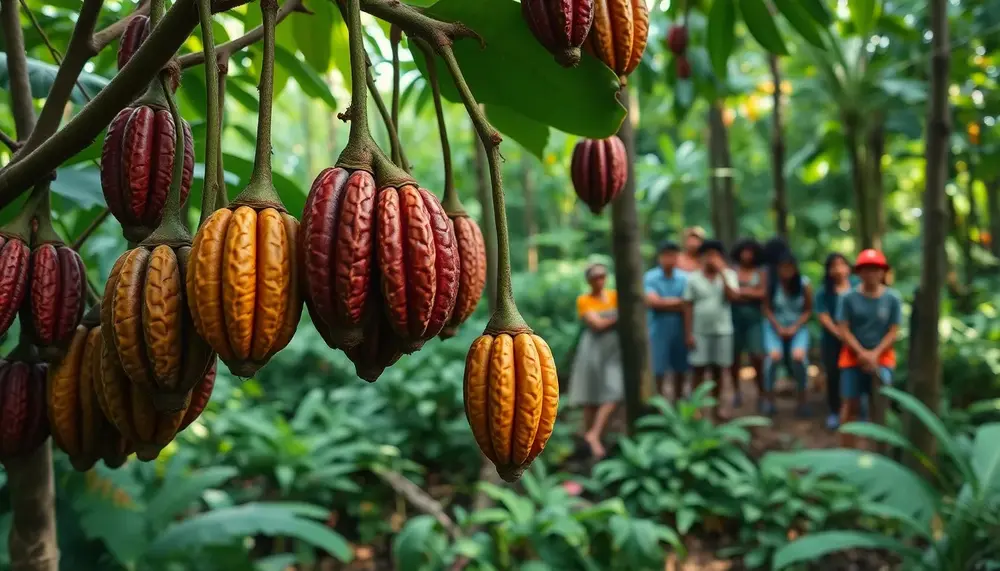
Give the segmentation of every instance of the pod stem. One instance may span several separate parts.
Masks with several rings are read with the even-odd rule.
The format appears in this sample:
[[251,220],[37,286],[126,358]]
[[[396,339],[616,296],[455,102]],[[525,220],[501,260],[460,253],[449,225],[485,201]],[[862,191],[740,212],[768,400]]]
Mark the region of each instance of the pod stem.
[[167,93],[173,90],[165,89],[165,83],[158,80],[153,80],[142,95],[131,106],[150,106],[164,108],[169,108],[169,104],[167,100]]
[[206,121],[207,133],[205,151],[205,168],[200,220],[202,224],[217,207],[218,187],[222,183],[219,179],[219,166],[221,150],[221,132],[220,75],[212,22],[211,7],[211,0],[198,0],[199,16],[205,62],[204,66],[207,96],[206,107]]
[[274,89],[275,31],[277,11],[277,0],[260,0],[260,7],[262,14],[263,42],[263,51],[260,82],[258,87],[260,104],[258,119],[254,167],[248,185],[236,198],[233,202],[258,208],[273,208],[286,211],[273,184],[271,154],[272,113]]
[[427,65],[428,80],[430,84],[436,113],[441,144],[444,173],[444,188],[442,204],[447,214],[451,217],[466,216],[467,214],[454,188],[453,167],[441,94],[434,53],[423,39],[415,38],[412,39],[422,51],[425,57]]
[[50,181],[46,181],[37,185],[34,191],[39,193],[38,201],[34,204],[34,220],[38,223],[34,231],[31,243],[32,247],[48,243],[66,243],[56,231],[52,223],[51,216],[51,204]]
[[180,198],[185,152],[185,139],[182,119],[174,98],[167,86],[167,73],[162,73],[158,81],[166,96],[167,103],[174,124],[175,134],[175,145],[174,160],[171,181],[164,207],[162,219],[159,225],[141,244],[146,245],[154,245],[165,244],[173,246],[179,246],[191,243],[191,234],[182,216],[181,202]]
[[385,125],[390,141],[390,153],[393,163],[409,173],[407,166],[407,162],[401,146],[395,120],[391,117],[390,112],[376,87],[369,62],[366,80],[370,94],[377,107]]
[[149,30],[152,31],[155,26],[159,24],[160,20],[164,17],[165,11],[165,0],[150,0],[149,17]]
[[32,221],[35,216],[35,212],[39,204],[43,199],[47,200],[45,189],[44,185],[36,185],[22,206],[20,211],[16,217],[0,228],[0,234],[15,237],[30,245],[33,237]]
[[391,119],[391,123],[396,134],[395,139],[395,145],[392,151],[392,158],[394,163],[405,169],[406,165],[402,157],[402,151],[398,140],[399,108],[400,70],[399,46],[401,38],[401,30],[399,34],[394,34],[390,31],[390,37],[392,65]]
[[228,192],[225,179],[225,173],[221,145],[221,139],[224,122],[225,105],[226,85],[228,73],[228,58],[218,63],[219,109],[219,148],[217,164],[217,194],[214,205],[215,209],[225,208],[229,203]]

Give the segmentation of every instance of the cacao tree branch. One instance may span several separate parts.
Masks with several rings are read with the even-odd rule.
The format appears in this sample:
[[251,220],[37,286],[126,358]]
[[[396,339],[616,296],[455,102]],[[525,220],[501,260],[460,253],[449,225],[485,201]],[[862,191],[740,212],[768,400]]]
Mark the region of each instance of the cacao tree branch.
[[[392,81],[391,104],[391,122],[394,127],[399,125],[399,95],[400,71],[399,46],[401,39],[401,33],[397,27],[393,27],[390,32],[391,51],[392,55]],[[401,149],[398,143],[398,130],[397,133],[397,145],[393,150],[392,158],[395,163],[405,167],[405,163],[400,155]]]
[[367,66],[366,81],[368,89],[384,123],[387,131],[390,143],[390,155],[393,163],[409,172],[408,165],[402,157],[402,151],[395,123],[390,114],[390,112],[376,86],[369,61]]
[[71,246],[73,250],[79,251],[83,245],[96,231],[100,227],[110,214],[110,209],[105,208],[101,214],[91,222],[85,230],[74,241]]
[[[27,2],[27,0],[20,0],[20,3],[32,24],[36,32],[41,38],[46,46],[56,65],[61,65],[63,60],[60,51],[56,49],[51,41],[45,33],[39,22]],[[89,103],[91,97],[77,77],[76,85]]]
[[148,15],[150,7],[150,0],[143,0],[136,9],[126,17],[119,20],[99,31],[94,33],[91,40],[91,44],[98,53],[121,36],[127,28],[132,19],[139,16]]
[[205,148],[206,155],[205,160],[204,180],[200,219],[202,224],[214,210],[218,194],[219,174],[218,162],[221,154],[221,132],[220,71],[212,23],[210,0],[199,0],[199,19],[205,56],[213,64],[205,65],[206,103],[206,116],[207,132]]
[[5,132],[0,129],[0,141],[12,151],[15,152],[21,147],[21,144]]
[[36,122],[31,89],[28,73],[26,50],[18,9],[18,4],[16,0],[1,0],[0,5],[0,16],[5,40],[11,104],[17,139],[23,141],[27,139],[35,126]]
[[398,27],[410,37],[419,36],[437,49],[438,46],[450,46],[455,39],[464,38],[475,38],[482,46],[486,46],[480,35],[470,28],[459,22],[443,22],[426,15],[417,9],[397,0],[361,0],[361,10]]
[[[262,25],[249,31],[242,36],[216,46],[216,53],[219,60],[228,60],[234,54],[262,40],[264,36],[264,29]],[[311,13],[303,6],[302,0],[286,0],[280,7],[277,14],[276,24],[280,24],[287,16],[293,12]],[[183,55],[176,59],[183,70],[184,69],[202,64],[206,61],[206,52],[202,51]]]

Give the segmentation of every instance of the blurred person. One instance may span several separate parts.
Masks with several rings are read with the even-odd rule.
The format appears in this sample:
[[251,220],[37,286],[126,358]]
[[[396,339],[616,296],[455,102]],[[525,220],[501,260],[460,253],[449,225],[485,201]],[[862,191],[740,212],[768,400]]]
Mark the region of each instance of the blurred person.
[[733,407],[739,409],[742,405],[742,392],[740,382],[740,372],[742,356],[746,356],[755,373],[755,380],[759,395],[763,394],[763,374],[764,352],[763,339],[764,319],[762,309],[762,303],[767,292],[765,271],[762,267],[763,261],[763,249],[760,243],[753,239],[742,239],[733,248],[729,257],[735,265],[739,286],[738,297],[732,304],[732,311],[734,331],[733,363],[730,373],[734,390]]
[[842,348],[842,336],[840,328],[836,320],[843,297],[856,285],[852,275],[849,260],[842,254],[835,252],[829,254],[825,259],[823,285],[815,297],[816,314],[822,329],[820,343],[822,365],[826,376],[827,403],[828,407],[827,427],[832,430],[838,428],[841,409],[839,355]]
[[[862,396],[867,396],[870,400],[879,385],[891,385],[896,364],[896,356],[894,348],[902,318],[902,305],[899,294],[884,284],[889,265],[883,253],[873,249],[866,249],[859,254],[853,268],[860,278],[860,284],[845,295],[841,301],[838,318],[843,344],[838,363],[840,369],[841,405],[840,422],[844,423],[856,420],[860,416]],[[855,444],[853,436],[841,432],[841,445],[852,448]]]
[[618,316],[617,301],[617,292],[605,288],[607,277],[607,267],[599,263],[589,265],[585,273],[590,291],[579,296],[576,303],[578,316],[584,326],[574,360],[569,391],[569,405],[582,406],[584,410],[584,423],[582,436],[595,458],[602,458],[605,454],[602,437],[611,416],[623,395],[623,377],[619,339],[616,328]]
[[657,382],[657,392],[662,396],[669,377],[672,382],[674,399],[682,398],[685,373],[689,367],[685,332],[690,328],[685,325],[691,318],[690,306],[683,299],[688,274],[677,268],[681,248],[676,242],[666,241],[658,247],[657,266],[647,271],[643,279],[646,305],[648,309],[647,323],[651,347],[653,369]]
[[764,301],[764,312],[767,322],[764,329],[764,343],[767,356],[765,363],[764,392],[760,407],[763,414],[772,415],[775,411],[774,390],[778,366],[783,363],[796,381],[798,402],[796,413],[798,417],[808,417],[810,413],[807,401],[807,355],[809,347],[809,334],[805,325],[811,316],[813,297],[808,278],[802,276],[796,259],[791,252],[785,251],[774,266],[775,281],[768,283],[768,293]]
[[737,274],[726,263],[724,246],[721,241],[712,239],[704,241],[699,249],[701,268],[688,275],[684,298],[691,305],[692,317],[688,323],[687,336],[689,351],[689,360],[693,373],[693,386],[697,388],[705,379],[707,372],[715,383],[713,391],[716,400],[715,417],[722,418],[719,406],[722,372],[733,366],[733,323],[731,302],[738,298],[739,284]]
[[691,272],[700,269],[700,258],[699,249],[704,242],[706,234],[703,228],[695,226],[685,229],[682,236],[683,242],[682,241],[683,250],[678,259],[677,267],[685,272]]

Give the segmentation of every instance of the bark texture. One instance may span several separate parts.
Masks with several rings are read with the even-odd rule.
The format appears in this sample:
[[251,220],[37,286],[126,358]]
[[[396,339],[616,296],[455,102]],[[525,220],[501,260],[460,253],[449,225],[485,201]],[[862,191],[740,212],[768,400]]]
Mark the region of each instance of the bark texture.
[[737,230],[733,174],[728,135],[723,116],[722,101],[715,101],[709,109],[709,125],[710,167],[709,178],[711,218],[715,236],[729,246],[735,241]]
[[785,153],[785,144],[783,134],[783,124],[781,78],[778,57],[772,54],[769,59],[772,82],[774,86],[771,139],[772,168],[774,191],[774,200],[773,207],[775,215],[775,225],[777,233],[780,237],[787,239],[788,235],[788,211],[786,193],[786,180],[784,175]]

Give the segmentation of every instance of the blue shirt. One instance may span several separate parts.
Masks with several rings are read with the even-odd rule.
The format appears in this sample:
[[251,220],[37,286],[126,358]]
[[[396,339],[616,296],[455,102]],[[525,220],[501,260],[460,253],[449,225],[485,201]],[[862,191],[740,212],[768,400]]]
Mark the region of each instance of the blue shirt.
[[[830,296],[825,285],[814,297],[814,303],[816,314],[826,313],[836,322],[840,313],[840,309],[843,298],[860,283],[860,279],[855,275],[851,275],[848,280],[849,288],[839,293],[834,292]],[[832,348],[840,346],[840,340],[824,328],[822,327],[821,342]]]
[[801,288],[798,295],[793,297],[789,294],[781,284],[776,287],[774,296],[771,302],[771,309],[778,324],[787,327],[793,325],[800,317],[805,309],[806,293],[806,286],[810,285],[809,279],[804,276],[801,279]]
[[[652,293],[665,298],[681,298],[686,288],[687,280],[687,272],[675,268],[670,277],[666,276],[661,267],[655,267],[645,273],[643,278],[644,292]],[[650,309],[647,312],[647,323],[651,337],[663,336],[675,332],[682,332],[683,318],[681,311],[661,311]]]
[[856,288],[846,294],[841,301],[838,323],[846,322],[850,331],[861,346],[868,350],[874,349],[882,340],[893,325],[900,325],[902,320],[901,311],[902,304],[899,295],[892,289],[886,287],[881,296],[875,298],[869,297]]

